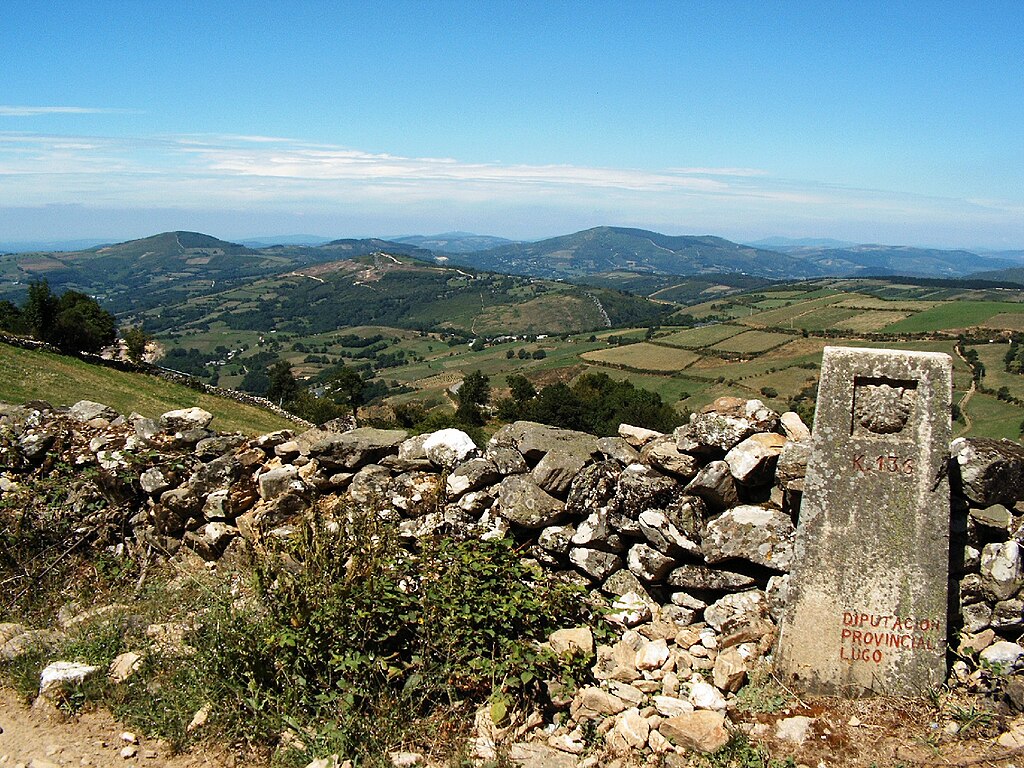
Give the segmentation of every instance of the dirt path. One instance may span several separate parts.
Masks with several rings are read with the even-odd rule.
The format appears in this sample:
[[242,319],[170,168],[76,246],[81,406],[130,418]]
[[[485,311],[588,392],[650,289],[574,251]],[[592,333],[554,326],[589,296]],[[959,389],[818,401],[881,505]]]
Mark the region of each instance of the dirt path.
[[93,766],[97,768],[110,768],[137,765],[172,768],[199,768],[205,766],[221,766],[234,763],[222,756],[198,754],[170,755],[167,747],[158,741],[139,737],[135,746],[137,753],[134,757],[122,756],[121,750],[131,745],[120,736],[129,729],[116,723],[106,711],[89,712],[72,719],[64,719],[58,714],[49,715],[29,708],[10,690],[0,688],[0,765],[12,768],[20,764],[37,768],[55,768],[59,766]]
[[[958,403],[958,407],[964,419],[965,426],[957,432],[956,436],[960,436],[969,432],[972,427],[972,420],[967,410],[967,406],[970,400],[976,391],[976,381],[972,375],[970,387]],[[970,363],[961,353],[959,346],[955,345],[954,350],[959,358],[966,364],[973,375],[973,368]]]

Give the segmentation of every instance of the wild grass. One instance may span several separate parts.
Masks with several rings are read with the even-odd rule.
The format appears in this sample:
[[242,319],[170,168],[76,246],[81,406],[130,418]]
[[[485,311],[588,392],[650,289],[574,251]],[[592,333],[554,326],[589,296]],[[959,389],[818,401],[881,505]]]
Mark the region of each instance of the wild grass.
[[152,419],[169,410],[197,406],[214,414],[213,428],[223,431],[239,431],[254,435],[294,426],[291,422],[268,411],[204,393],[148,375],[124,372],[87,363],[76,358],[38,351],[26,350],[0,343],[0,401],[17,404],[32,400],[44,400],[54,405],[71,405],[80,400],[87,399],[103,403],[126,415],[134,411]]

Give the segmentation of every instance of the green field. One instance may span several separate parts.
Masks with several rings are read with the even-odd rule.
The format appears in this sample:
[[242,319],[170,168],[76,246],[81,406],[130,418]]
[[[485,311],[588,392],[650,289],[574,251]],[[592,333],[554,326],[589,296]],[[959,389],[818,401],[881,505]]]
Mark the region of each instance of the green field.
[[1024,409],[1014,405],[1001,401],[991,395],[976,393],[971,399],[968,405],[968,410],[973,423],[969,434],[973,436],[988,437],[1000,439],[1020,440],[1022,431],[1021,427],[1024,420]]
[[197,406],[214,414],[213,428],[222,431],[240,431],[252,435],[261,434],[284,428],[294,428],[295,424],[268,411],[199,392],[146,374],[127,373],[96,365],[91,365],[76,358],[22,349],[0,343],[0,401],[15,404],[33,400],[44,400],[54,405],[72,405],[80,400],[92,400],[109,406],[126,416],[134,411],[154,419],[168,410]]
[[793,340],[793,336],[785,334],[765,332],[753,330],[731,337],[719,343],[713,345],[710,349],[747,354],[760,353],[782,345]]
[[[740,318],[739,322],[756,327],[768,327],[801,328],[806,327],[798,321],[802,318],[822,308],[839,302],[844,298],[843,294],[831,292],[827,295],[795,303],[790,306],[769,310],[755,314],[749,313],[744,317]],[[848,310],[840,310],[840,312],[848,312]],[[849,317],[852,313],[843,316]]]
[[1014,315],[1024,314],[1024,304],[1004,302],[980,301],[957,301],[939,304],[886,327],[884,331],[888,333],[916,333],[940,330],[965,328],[982,325],[987,321],[1003,312]]
[[1024,375],[1007,372],[1004,365],[1004,357],[1009,347],[1005,344],[981,344],[973,346],[985,367],[984,384],[988,389],[997,390],[1005,386],[1012,395],[1024,401]]
[[744,328],[735,325],[725,324],[714,324],[695,328],[692,328],[665,336],[659,336],[656,340],[660,343],[678,347],[694,349],[701,348],[715,344],[736,335],[744,332]]

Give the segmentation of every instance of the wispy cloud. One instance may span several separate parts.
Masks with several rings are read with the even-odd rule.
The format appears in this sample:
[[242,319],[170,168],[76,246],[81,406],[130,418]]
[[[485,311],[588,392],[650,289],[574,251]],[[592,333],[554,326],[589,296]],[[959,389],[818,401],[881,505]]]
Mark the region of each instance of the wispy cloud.
[[841,222],[883,222],[894,228],[905,222],[923,227],[962,225],[979,229],[995,226],[1024,242],[1019,201],[944,198],[849,186],[830,180],[807,181],[782,178],[758,168],[690,166],[654,170],[562,164],[512,164],[469,162],[449,157],[412,157],[278,137],[251,135],[179,135],[140,137],[58,136],[27,132],[0,132],[0,206],[71,204],[101,205],[120,208],[169,207],[197,210],[238,210],[328,215],[343,208],[354,215],[399,221],[409,212],[440,211],[459,216],[449,223],[468,226],[484,215],[499,223],[476,225],[507,233],[499,222],[530,216],[590,223],[613,223],[725,233],[746,229],[761,232],[830,232]]
[[0,116],[15,117],[23,117],[60,114],[130,114],[137,113],[136,110],[113,108],[107,108],[72,106],[38,106],[16,105],[0,105]]

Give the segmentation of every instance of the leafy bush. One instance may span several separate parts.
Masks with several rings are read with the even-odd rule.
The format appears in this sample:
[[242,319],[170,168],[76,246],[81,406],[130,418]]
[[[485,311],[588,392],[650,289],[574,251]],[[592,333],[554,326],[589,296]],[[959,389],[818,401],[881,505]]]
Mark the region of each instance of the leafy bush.
[[[347,510],[334,523],[308,523],[292,541],[277,546],[256,562],[258,607],[237,607],[225,598],[204,617],[188,641],[197,651],[187,666],[154,660],[117,709],[177,744],[185,738],[183,726],[202,702],[211,701],[217,729],[239,743],[273,745],[285,729],[301,734],[302,748],[294,756],[298,764],[325,747],[355,760],[368,760],[415,738],[417,723],[430,722],[429,730],[454,726],[448,717],[491,699],[509,703],[539,696],[544,679],[585,675],[585,659],[557,657],[539,645],[553,629],[583,621],[584,602],[579,588],[545,578],[537,567],[522,559],[511,541],[464,541],[448,538],[426,541],[415,554],[402,547],[392,526],[369,514]],[[143,689],[156,691],[144,701]]]

